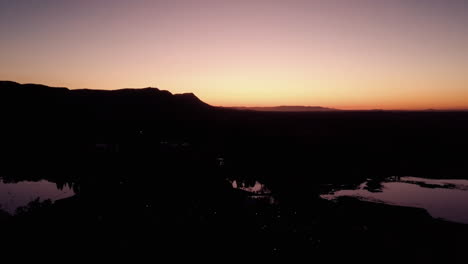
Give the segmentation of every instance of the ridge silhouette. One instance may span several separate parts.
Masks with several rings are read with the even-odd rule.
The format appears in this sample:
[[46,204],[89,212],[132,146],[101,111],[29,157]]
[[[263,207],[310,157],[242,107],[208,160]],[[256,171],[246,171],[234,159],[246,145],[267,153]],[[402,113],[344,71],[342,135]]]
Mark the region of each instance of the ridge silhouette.
[[[209,106],[191,93],[176,95],[155,88],[123,89],[112,91],[58,88],[41,85],[0,82],[0,108],[2,128],[0,134],[1,178],[9,182],[49,180],[59,186],[71,186],[76,196],[50,203],[37,200],[19,210],[19,215],[12,216],[0,210],[0,224],[5,227],[0,246],[5,252],[38,253],[54,251],[74,255],[128,256],[173,257],[185,255],[206,260],[208,255],[220,260],[233,255],[241,260],[254,257],[264,260],[314,258],[343,262],[365,249],[368,262],[380,261],[390,263],[399,260],[444,261],[465,259],[457,248],[466,248],[468,228],[464,225],[434,219],[423,209],[378,204],[351,198],[326,201],[319,194],[344,186],[358,186],[365,181],[373,183],[367,187],[378,190],[383,180],[390,176],[410,176],[430,178],[466,178],[468,170],[468,112],[317,111],[298,112],[245,111]],[[259,196],[248,191],[256,188],[269,191]],[[56,240],[65,233],[73,235],[64,243]]]
[[135,111],[130,106],[138,107],[142,110],[162,110],[175,112],[180,111],[203,111],[213,107],[203,102],[192,93],[180,94],[173,94],[168,91],[150,87],[139,89],[101,90],[82,89],[72,90],[60,87],[49,87],[44,85],[34,84],[21,84],[9,81],[0,81],[0,92],[4,98],[9,98],[4,103],[14,102],[16,104],[23,103],[23,107],[30,107],[25,103],[41,104],[46,103],[59,105],[70,104],[76,106],[96,108],[103,105],[113,107],[116,111],[120,107],[128,107],[127,111]]
[[245,110],[262,111],[279,112],[309,112],[330,111],[340,111],[339,109],[323,107],[319,106],[276,106],[272,107],[230,107],[234,109]]

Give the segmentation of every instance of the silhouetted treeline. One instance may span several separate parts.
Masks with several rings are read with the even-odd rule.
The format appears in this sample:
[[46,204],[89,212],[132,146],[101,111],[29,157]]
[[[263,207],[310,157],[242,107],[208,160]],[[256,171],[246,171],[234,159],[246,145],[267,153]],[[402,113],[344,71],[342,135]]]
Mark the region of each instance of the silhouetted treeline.
[[[201,257],[220,255],[255,256],[266,259],[281,256],[302,258],[324,257],[330,260],[346,260],[357,254],[365,254],[371,262],[384,255],[409,256],[411,260],[445,260],[462,245],[466,227],[435,220],[422,210],[394,207],[344,199],[335,203],[319,199],[322,184],[357,184],[368,178],[378,180],[389,176],[466,177],[468,170],[468,112],[406,112],[360,111],[289,113],[242,111],[209,106],[192,94],[175,95],[155,88],[119,90],[115,91],[73,90],[36,85],[22,85],[12,82],[0,82],[1,119],[0,152],[2,159],[1,177],[9,181],[48,179],[60,185],[71,183],[77,195],[51,204],[33,203],[16,216],[0,215],[0,220],[10,226],[2,243],[11,248],[43,251],[51,249],[72,254],[98,253],[111,256],[156,254],[167,255],[188,254]],[[279,202],[275,204],[250,199],[244,191],[233,189],[228,179],[241,181],[253,186],[257,180],[265,184]],[[58,242],[54,239],[68,233],[74,234],[66,243]],[[423,257],[417,251],[405,251],[410,247],[427,252]],[[385,259],[391,263],[398,257]]]

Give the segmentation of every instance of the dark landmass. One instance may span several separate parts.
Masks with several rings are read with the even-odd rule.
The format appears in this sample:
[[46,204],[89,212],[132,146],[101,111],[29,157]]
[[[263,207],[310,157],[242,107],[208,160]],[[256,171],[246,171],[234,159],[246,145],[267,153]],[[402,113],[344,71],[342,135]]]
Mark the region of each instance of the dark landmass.
[[340,111],[339,109],[329,108],[317,106],[278,106],[274,107],[231,107],[232,109],[243,110],[261,111],[270,112],[310,112],[331,111]]
[[[329,201],[319,198],[324,187],[336,184],[354,186],[370,178],[378,190],[380,181],[390,176],[420,176],[428,178],[467,178],[468,168],[468,112],[453,112],[322,111],[314,112],[277,112],[243,111],[209,106],[192,94],[176,95],[153,88],[109,91],[87,90],[72,90],[31,84],[23,85],[12,82],[0,82],[0,108],[2,127],[0,131],[1,178],[9,182],[46,179],[60,186],[72,186],[75,196],[52,203],[36,201],[18,211],[14,217],[0,210],[0,223],[6,228],[2,235],[0,248],[12,254],[27,252],[31,255],[52,252],[86,257],[95,254],[108,258],[145,257],[156,259],[189,257],[193,259],[216,260],[227,257],[240,260],[271,260],[283,257],[290,261],[298,260],[340,262],[354,259],[368,263],[381,262],[465,263],[468,232],[467,226],[430,218],[425,210],[365,202],[350,198]],[[249,187],[260,181],[270,190],[276,201],[272,203],[254,199],[243,191],[233,188],[229,180],[243,181]]]
[[356,110],[344,110],[340,109],[323,107],[319,106],[277,106],[273,107],[220,107],[222,108],[239,110],[248,111],[273,112],[294,112],[298,113],[303,112],[320,112],[339,111],[356,112],[354,113],[361,112],[468,112],[468,109],[456,109],[458,110],[450,109],[433,109],[413,110],[409,110],[391,109],[387,110],[381,109]]

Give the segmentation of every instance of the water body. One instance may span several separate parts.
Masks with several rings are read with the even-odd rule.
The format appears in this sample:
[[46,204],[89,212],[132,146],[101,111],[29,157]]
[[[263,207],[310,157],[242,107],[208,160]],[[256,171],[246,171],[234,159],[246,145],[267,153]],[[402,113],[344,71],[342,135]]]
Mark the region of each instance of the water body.
[[72,196],[76,193],[68,185],[60,186],[60,187],[55,183],[44,180],[35,182],[29,181],[23,181],[15,183],[7,183],[0,179],[0,208],[5,211],[11,214],[14,214],[17,208],[27,205],[30,202],[38,198],[42,201],[49,199],[54,201]]
[[368,180],[355,189],[338,189],[334,190],[329,194],[321,195],[326,199],[335,199],[342,196],[349,196],[356,197],[363,200],[403,206],[423,208],[427,210],[433,218],[439,218],[450,221],[468,224],[468,180],[452,179],[429,179],[413,177],[392,177],[380,182],[376,182],[372,180]]
[[247,192],[259,195],[270,195],[271,191],[263,184],[258,181],[250,185],[245,182],[236,180],[232,180],[231,183],[233,188],[243,190]]
[[257,201],[264,202],[268,204],[276,204],[277,202],[276,200],[269,189],[262,183],[258,181],[249,184],[244,181],[236,180],[232,180],[234,181],[228,181],[232,184],[232,188],[242,190],[250,194],[248,197],[249,199]]

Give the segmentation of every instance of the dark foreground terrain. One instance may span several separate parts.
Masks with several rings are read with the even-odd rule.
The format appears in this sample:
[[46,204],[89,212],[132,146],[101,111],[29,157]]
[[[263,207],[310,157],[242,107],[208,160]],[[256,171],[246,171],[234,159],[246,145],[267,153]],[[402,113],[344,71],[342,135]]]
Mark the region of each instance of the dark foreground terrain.
[[[58,254],[80,257],[97,255],[109,258],[125,258],[178,259],[185,258],[223,261],[232,259],[247,260],[266,260],[275,259],[336,262],[347,261],[368,262],[467,263],[468,225],[433,218],[423,209],[373,203],[347,197],[331,201],[319,197],[337,186],[356,186],[368,179],[378,182],[391,176],[410,176],[430,178],[468,179],[468,112],[434,112],[334,111],[301,113],[240,111],[209,106],[192,94],[175,95],[152,88],[135,90],[127,89],[114,91],[72,90],[35,85],[22,85],[11,82],[0,82],[1,118],[0,149],[2,160],[0,175],[4,182],[35,181],[44,179],[62,186],[71,185],[76,195],[54,202],[38,200],[18,209],[16,214],[0,212],[1,235],[0,247],[5,253],[21,257],[23,252],[43,257]],[[267,199],[260,199],[247,190],[259,181],[268,189]],[[233,181],[244,188],[233,188]]]

